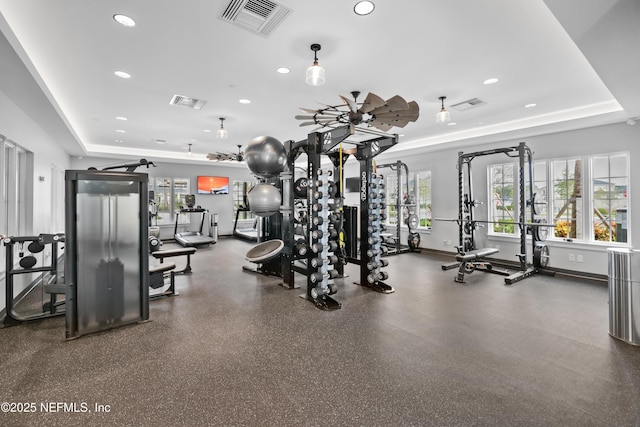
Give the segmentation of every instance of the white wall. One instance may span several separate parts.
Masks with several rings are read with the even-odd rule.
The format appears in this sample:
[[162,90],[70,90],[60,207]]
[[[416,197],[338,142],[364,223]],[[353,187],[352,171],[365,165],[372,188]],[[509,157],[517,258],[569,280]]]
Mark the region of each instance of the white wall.
[[[630,215],[640,215],[640,195],[635,187],[639,174],[633,165],[640,157],[640,126],[630,126],[623,123],[527,138],[523,140],[532,149],[534,161],[566,157],[628,151],[631,159],[630,202],[629,211]],[[459,151],[471,152],[494,148],[517,146],[521,139],[488,144],[458,148],[439,148],[417,154],[407,155],[401,151],[395,154],[382,154],[377,161],[401,160],[406,163],[411,171],[432,170],[432,205],[434,218],[457,218],[457,156]],[[606,246],[585,244],[573,242],[547,242],[551,252],[550,267],[603,275],[607,275],[607,263]],[[458,234],[457,224],[453,222],[434,222],[431,232],[421,232],[421,247],[455,252],[454,248],[442,244],[446,240],[451,240],[453,244],[457,244]],[[472,162],[474,199],[487,201],[487,165],[510,161],[505,155],[498,154],[474,158]],[[509,239],[494,237],[487,237],[486,228],[477,232],[478,247],[500,247],[500,251],[496,258],[512,261],[517,261],[516,255],[519,251],[519,239]],[[640,222],[634,219],[631,230],[630,245],[640,245]],[[568,261],[569,253],[583,256],[583,263]]]
[[[66,170],[70,164],[69,156],[57,143],[52,137],[48,134],[25,112],[0,90],[0,134],[33,153],[33,201],[34,205],[31,232],[36,234],[62,231],[52,229],[49,213],[51,205],[51,170],[54,165],[60,170]],[[38,177],[44,177],[44,181],[40,181]]]
[[[209,210],[209,213],[218,213],[218,235],[231,235],[233,230],[233,203],[232,194],[224,195],[197,195],[197,176],[202,175],[225,176],[229,177],[230,187],[230,194],[232,190],[233,181],[241,181],[258,182],[246,167],[228,166],[221,166],[213,162],[207,164],[197,163],[184,164],[161,161],[153,161],[158,167],[144,168],[138,168],[135,172],[147,173],[151,177],[189,178],[191,185],[191,193],[196,195],[196,205]],[[90,167],[95,167],[99,168],[111,165],[136,162],[130,159],[126,160],[96,158],[73,158],[71,162],[71,169],[86,169]],[[174,228],[173,224],[161,226],[161,239],[173,238]],[[199,222],[200,218],[194,215],[192,221]],[[190,228],[195,229],[192,224]]]
[[[50,218],[51,208],[52,166],[54,165],[60,170],[68,169],[70,162],[69,157],[65,151],[60,148],[54,139],[35,122],[0,89],[0,134],[16,143],[32,153],[33,167],[32,181],[33,185],[33,193],[29,195],[33,208],[32,217],[24,219],[28,227],[27,234],[54,233],[64,231],[59,229],[55,229]],[[36,277],[32,274],[24,274],[16,277],[15,284],[15,290],[16,294],[26,287],[30,281]],[[0,310],[5,307],[5,294],[3,290],[0,294]],[[0,282],[4,290],[4,272],[0,276]],[[5,247],[1,247],[2,257],[3,263]],[[40,181],[39,177],[43,177],[44,181]]]

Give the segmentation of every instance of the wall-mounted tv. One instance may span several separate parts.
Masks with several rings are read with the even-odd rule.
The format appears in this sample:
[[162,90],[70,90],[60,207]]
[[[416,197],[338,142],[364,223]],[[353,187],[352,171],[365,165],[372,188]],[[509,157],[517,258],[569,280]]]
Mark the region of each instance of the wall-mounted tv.
[[197,194],[229,194],[229,177],[211,176],[197,176]]

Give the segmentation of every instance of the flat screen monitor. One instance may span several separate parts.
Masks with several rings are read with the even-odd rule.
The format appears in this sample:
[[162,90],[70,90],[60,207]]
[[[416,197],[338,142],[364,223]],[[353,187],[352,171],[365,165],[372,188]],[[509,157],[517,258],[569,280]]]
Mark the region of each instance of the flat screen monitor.
[[229,177],[211,176],[197,176],[197,194],[229,194]]
[[345,183],[345,192],[359,192],[360,190],[360,179],[356,177],[352,178],[346,178]]

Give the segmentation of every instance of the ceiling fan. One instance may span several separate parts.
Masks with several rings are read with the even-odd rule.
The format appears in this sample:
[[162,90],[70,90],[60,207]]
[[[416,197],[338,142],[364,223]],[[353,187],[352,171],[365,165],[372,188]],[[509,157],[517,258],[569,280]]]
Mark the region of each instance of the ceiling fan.
[[215,161],[236,161],[241,162],[244,158],[244,153],[241,149],[242,145],[238,144],[238,153],[218,153],[220,152],[213,153],[207,153],[207,159]]
[[414,101],[408,102],[398,95],[386,100],[373,93],[367,95],[363,102],[359,103],[356,98],[360,95],[360,91],[352,91],[353,100],[341,95],[339,96],[345,103],[333,106],[321,104],[325,107],[316,110],[304,108],[300,108],[310,115],[296,115],[295,119],[304,120],[299,126],[317,125],[333,127],[347,124],[354,126],[366,125],[377,129],[383,132],[388,132],[393,126],[404,127],[410,122],[415,122],[419,116],[419,105]]

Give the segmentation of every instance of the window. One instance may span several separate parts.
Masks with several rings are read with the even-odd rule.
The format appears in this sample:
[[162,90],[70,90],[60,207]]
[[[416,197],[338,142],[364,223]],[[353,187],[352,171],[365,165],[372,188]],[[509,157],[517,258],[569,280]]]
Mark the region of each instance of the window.
[[245,220],[254,218],[254,214],[246,209],[247,207],[247,195],[253,186],[252,182],[240,181],[233,181],[233,219],[235,222],[236,215],[240,207],[240,211],[238,215],[238,220]]
[[406,221],[410,214],[414,214],[418,216],[419,223],[418,227],[423,228],[430,229],[432,225],[431,206],[431,171],[423,171],[416,173],[409,173],[408,182],[407,184],[405,174],[401,175],[401,181],[399,184],[396,173],[390,174],[385,178],[386,188],[386,200],[387,214],[386,225],[391,225],[395,226],[398,222],[398,214],[397,199],[399,193],[401,197],[400,204],[409,206],[402,207],[402,212],[401,224],[406,224]]
[[516,234],[516,228],[514,225],[516,214],[513,204],[517,201],[516,194],[516,190],[514,178],[517,167],[513,164],[499,164],[488,166],[489,180],[489,219],[492,223],[488,231],[492,234]]
[[32,179],[27,179],[33,175],[32,168],[28,159],[30,153],[11,141],[0,136],[2,147],[0,154],[0,164],[2,164],[2,173],[0,177],[0,184],[2,195],[2,203],[0,211],[0,234],[13,235],[26,235],[30,232],[29,228],[30,206],[28,197],[33,191]]
[[424,228],[431,229],[432,225],[431,187],[431,171],[422,171],[416,173],[417,199],[416,198],[417,208],[416,213],[419,218],[419,227]]
[[185,205],[184,196],[190,193],[190,180],[187,178],[174,178],[159,177],[150,179],[150,186],[155,192],[155,200],[158,212],[157,219],[157,225],[174,224],[176,214],[179,212],[178,224],[190,224],[190,215],[179,213],[181,207]]
[[572,239],[583,239],[583,226],[582,177],[582,159],[564,159],[551,161],[552,171],[552,178],[553,194],[552,203],[553,221],[556,226],[554,230],[554,236],[559,238]]
[[51,169],[51,218],[50,222],[52,227],[52,232],[61,232],[65,230],[65,206],[64,202],[65,198],[65,171],[52,164]]
[[628,218],[627,219],[629,173],[628,158],[627,154],[592,156],[591,161],[591,194],[592,212],[593,240],[597,242],[627,242]]
[[395,226],[398,222],[398,218],[399,214],[397,204],[397,200],[399,189],[399,185],[404,184],[398,182],[397,175],[396,173],[391,173],[386,176],[385,181],[386,200],[383,202],[387,204],[386,216],[386,225],[391,225]]

